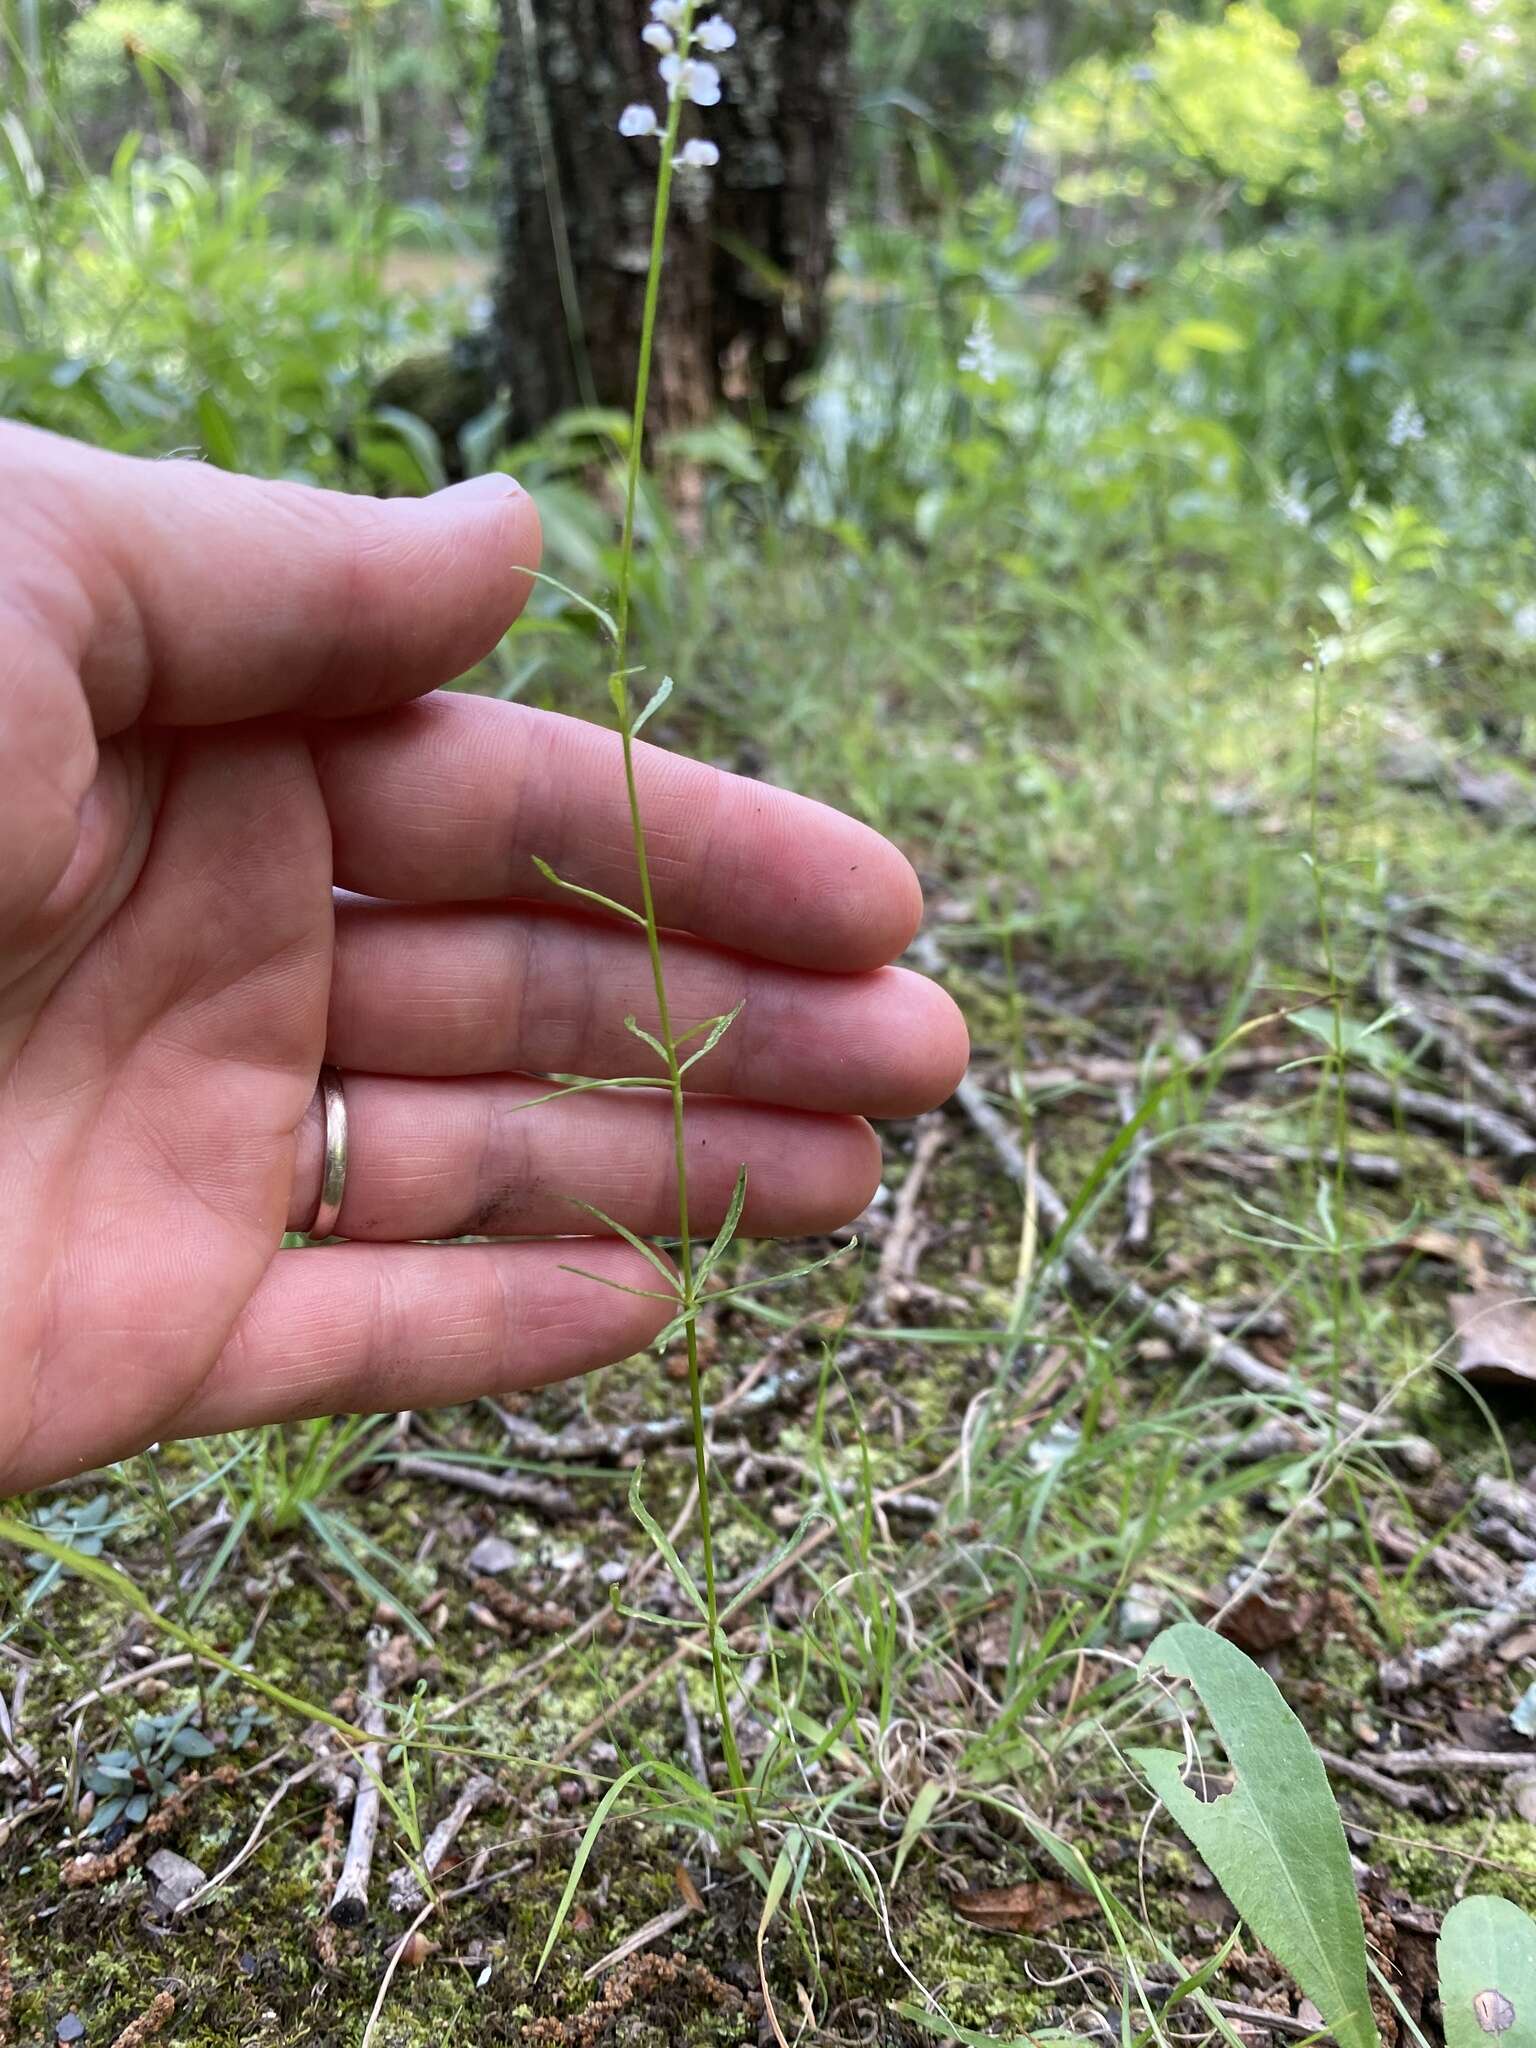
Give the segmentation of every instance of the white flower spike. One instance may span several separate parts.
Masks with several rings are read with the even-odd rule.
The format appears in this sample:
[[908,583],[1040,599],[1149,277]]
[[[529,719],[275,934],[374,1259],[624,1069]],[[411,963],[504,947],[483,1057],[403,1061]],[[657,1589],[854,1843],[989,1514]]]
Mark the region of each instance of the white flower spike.
[[716,167],[720,160],[720,153],[716,144],[711,141],[700,139],[694,139],[687,142],[674,160],[675,168],[704,170]]
[[672,99],[680,98],[706,108],[719,104],[722,96],[720,72],[713,64],[691,58],[684,60],[674,54],[664,57],[659,68]]
[[649,106],[642,103],[633,103],[624,109],[618,124],[618,131],[622,136],[632,139],[642,139],[655,136],[661,132],[660,124],[655,113]]
[[694,40],[699,48],[710,54],[718,54],[734,47],[737,41],[736,29],[721,16],[714,16],[700,24],[695,32]]
[[958,360],[958,367],[962,374],[973,374],[986,384],[995,384],[1001,367],[988,311],[984,307],[978,315],[968,336]]

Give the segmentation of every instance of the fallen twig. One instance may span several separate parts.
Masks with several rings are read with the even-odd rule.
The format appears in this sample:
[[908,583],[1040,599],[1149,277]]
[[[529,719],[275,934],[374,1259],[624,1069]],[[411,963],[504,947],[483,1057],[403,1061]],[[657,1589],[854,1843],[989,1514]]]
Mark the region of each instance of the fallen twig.
[[921,1196],[932,1166],[947,1139],[947,1128],[941,1114],[934,1112],[919,1119],[911,1159],[906,1176],[896,1196],[890,1227],[883,1245],[868,1310],[870,1321],[880,1322],[892,1300],[901,1300],[903,1284],[910,1280],[920,1249]]
[[1479,1475],[1475,1481],[1474,1492],[1477,1499],[1506,1521],[1513,1524],[1528,1537],[1536,1537],[1536,1498],[1523,1487],[1490,1475]]
[[1449,960],[1468,969],[1490,983],[1529,1003],[1536,1003],[1536,979],[1511,963],[1459,942],[1419,928],[1393,927],[1394,936],[1402,943],[1416,950]]
[[[470,1817],[498,1797],[494,1779],[478,1773],[469,1780],[453,1806],[427,1838],[421,1854],[421,1869],[429,1880],[435,1877]],[[425,1901],[425,1894],[416,1870],[408,1866],[393,1873],[388,1888],[390,1905],[397,1912],[415,1912]]]
[[1356,1759],[1341,1756],[1326,1750],[1319,1750],[1318,1755],[1330,1774],[1348,1779],[1371,1791],[1400,1810],[1434,1812],[1439,1811],[1439,1803],[1428,1789],[1399,1783],[1379,1770]]
[[1488,1064],[1455,1028],[1435,1017],[1400,981],[1389,950],[1383,948],[1378,966],[1378,986],[1383,1002],[1393,1007],[1419,1041],[1433,1049],[1443,1067],[1460,1072],[1482,1095],[1528,1125],[1536,1127],[1536,1091],[1518,1075],[1504,1073]]
[[549,1481],[524,1475],[499,1472],[486,1467],[460,1464],[413,1454],[395,1460],[395,1468],[402,1476],[420,1478],[486,1495],[502,1503],[526,1507],[551,1519],[574,1514],[578,1503],[570,1490]]
[[327,1916],[334,1924],[345,1927],[359,1926],[367,1917],[370,1878],[379,1821],[385,1721],[382,1699],[385,1684],[380,1667],[383,1633],[377,1630],[370,1632],[370,1652],[365,1683],[366,1697],[358,1717],[360,1725],[373,1739],[364,1745],[359,1756],[359,1773],[347,1849]]
[[1476,1142],[1486,1150],[1504,1159],[1514,1172],[1523,1172],[1536,1162],[1536,1135],[1500,1112],[1475,1103],[1402,1086],[1376,1076],[1353,1071],[1344,1075],[1342,1084],[1347,1097],[1391,1117],[1417,1121]]
[[1528,1565],[1514,1584],[1481,1618],[1454,1622],[1440,1642],[1389,1661],[1381,1667],[1379,1682],[1384,1693],[1398,1694],[1452,1675],[1515,1632],[1536,1614],[1536,1564]]
[[583,1972],[583,1982],[592,1982],[686,1921],[697,1910],[690,1904],[684,1903],[659,1914],[636,1930],[614,1949]]
[[[1156,1296],[1134,1279],[1117,1271],[1079,1229],[1072,1230],[1061,1249],[1061,1257],[1083,1287],[1101,1300],[1123,1306],[1130,1318],[1148,1324],[1185,1355],[1202,1359],[1229,1373],[1251,1391],[1304,1404],[1320,1417],[1332,1416],[1337,1425],[1362,1432],[1374,1429],[1379,1419],[1357,1407],[1298,1384],[1287,1372],[1266,1363],[1243,1345],[1215,1329],[1197,1304],[1179,1293]],[[1032,1173],[1013,1132],[977,1082],[968,1077],[957,1088],[956,1099],[993,1149],[1007,1172],[1023,1187],[1031,1187],[1042,1224],[1054,1236],[1062,1232],[1070,1213],[1067,1203],[1037,1168]],[[1413,1472],[1426,1475],[1439,1467],[1440,1453],[1423,1438],[1407,1436],[1394,1439],[1394,1448]]]
[[1375,1768],[1393,1777],[1410,1775],[1420,1771],[1465,1771],[1495,1773],[1536,1770],[1536,1752],[1483,1751],[1452,1746],[1440,1746],[1389,1752],[1379,1758]]
[[256,1850],[262,1839],[268,1820],[289,1791],[321,1771],[328,1759],[316,1758],[289,1775],[278,1785],[262,1808],[245,1842],[230,1860],[197,1890],[178,1902],[172,1909],[172,1919],[181,1917],[202,1903],[228,1880]]

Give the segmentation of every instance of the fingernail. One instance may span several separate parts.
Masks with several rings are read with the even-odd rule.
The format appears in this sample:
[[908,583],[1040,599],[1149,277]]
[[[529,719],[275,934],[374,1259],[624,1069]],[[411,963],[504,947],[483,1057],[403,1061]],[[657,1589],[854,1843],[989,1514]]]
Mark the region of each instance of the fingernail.
[[522,488],[510,475],[492,471],[461,482],[434,494],[428,502],[455,510],[459,505],[497,500],[507,502],[524,495]]

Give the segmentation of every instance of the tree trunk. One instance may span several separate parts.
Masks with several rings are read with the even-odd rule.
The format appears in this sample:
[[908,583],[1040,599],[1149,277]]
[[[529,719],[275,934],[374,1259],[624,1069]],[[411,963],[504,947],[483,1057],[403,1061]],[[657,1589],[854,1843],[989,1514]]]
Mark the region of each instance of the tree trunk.
[[[662,432],[699,424],[724,403],[781,410],[819,350],[834,242],[831,208],[843,162],[850,118],[850,20],[855,0],[723,0],[740,41],[721,58],[724,104],[686,111],[684,136],[708,136],[722,152],[718,169],[677,174],[653,376],[653,423]],[[638,39],[650,12],[645,0],[504,0],[504,34],[488,133],[499,164],[497,334],[514,435],[526,435],[562,410],[589,403],[626,408],[631,405],[650,235],[657,144],[620,138],[616,124],[625,104],[641,100],[666,113],[654,53]]]

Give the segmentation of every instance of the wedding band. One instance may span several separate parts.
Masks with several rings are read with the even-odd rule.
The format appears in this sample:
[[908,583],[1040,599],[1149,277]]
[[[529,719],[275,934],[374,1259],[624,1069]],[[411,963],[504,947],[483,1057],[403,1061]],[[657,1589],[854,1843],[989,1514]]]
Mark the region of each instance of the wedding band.
[[321,1068],[318,1091],[321,1102],[324,1132],[324,1162],[322,1184],[316,1214],[305,1234],[312,1239],[325,1239],[334,1235],[344,1196],[348,1161],[348,1130],[346,1105],[340,1072],[331,1065]]

